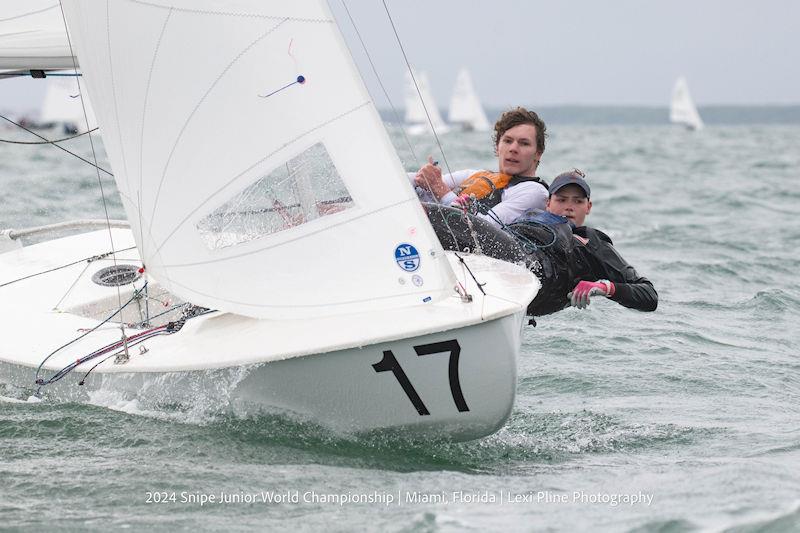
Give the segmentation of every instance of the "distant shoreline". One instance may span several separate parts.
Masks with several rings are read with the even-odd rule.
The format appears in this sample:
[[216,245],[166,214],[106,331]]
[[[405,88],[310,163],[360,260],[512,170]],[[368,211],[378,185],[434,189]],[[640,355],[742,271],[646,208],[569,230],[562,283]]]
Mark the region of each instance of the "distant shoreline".
[[[545,105],[541,106],[529,105],[529,109],[535,110],[547,124],[616,125],[649,125],[668,124],[669,108],[665,106],[624,106],[602,105]],[[795,105],[717,105],[699,106],[698,110],[704,122],[708,125],[762,124],[800,124],[800,104]],[[380,114],[386,122],[395,122],[392,110],[381,109]],[[487,108],[488,117],[497,117],[504,108]],[[446,117],[446,109],[442,109],[442,115]]]

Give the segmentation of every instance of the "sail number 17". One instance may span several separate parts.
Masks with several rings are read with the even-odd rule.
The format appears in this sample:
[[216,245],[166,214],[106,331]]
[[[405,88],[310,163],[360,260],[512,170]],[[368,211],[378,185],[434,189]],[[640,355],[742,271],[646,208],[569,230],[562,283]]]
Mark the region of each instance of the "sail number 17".
[[[443,353],[449,353],[449,363],[448,370],[451,393],[455,404],[459,412],[469,411],[460,384],[458,367],[460,352],[460,346],[456,339],[415,346],[413,348],[418,356],[422,356]],[[413,405],[420,415],[430,415],[429,411],[413,386],[391,350],[385,350],[381,361],[372,365],[373,369],[378,373],[388,371],[392,372]]]

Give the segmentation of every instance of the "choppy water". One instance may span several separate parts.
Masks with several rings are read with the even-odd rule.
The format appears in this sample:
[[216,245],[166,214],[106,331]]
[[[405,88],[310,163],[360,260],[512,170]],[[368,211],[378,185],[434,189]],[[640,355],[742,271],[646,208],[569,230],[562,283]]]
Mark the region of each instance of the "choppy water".
[[[593,188],[594,209],[588,222],[610,233],[622,254],[655,284],[661,298],[658,312],[648,314],[627,310],[607,301],[594,302],[588,311],[569,310],[541,319],[524,333],[517,403],[509,423],[495,435],[470,443],[399,443],[376,437],[364,440],[331,435],[317,428],[281,419],[240,417],[221,406],[200,403],[190,413],[158,411],[108,395],[94,395],[92,404],[0,401],[0,526],[105,530],[110,527],[156,530],[193,529],[294,529],[420,531],[504,530],[517,531],[800,531],[800,305],[797,277],[800,240],[800,126],[714,126],[695,134],[664,126],[553,126],[539,175],[550,177],[575,165],[587,171]],[[50,147],[0,146],[0,227],[19,227],[80,217],[104,216],[92,169]],[[493,164],[487,134],[455,134],[442,137],[451,168]],[[303,502],[315,494],[368,495],[391,503]],[[229,498],[257,494],[257,503],[185,503],[180,500],[222,494]],[[274,491],[297,493],[300,503],[262,503],[260,494]],[[175,493],[176,502],[148,503],[148,492]],[[445,502],[407,502],[413,493],[442,496]],[[408,168],[416,166],[401,138],[395,139]],[[416,139],[415,153],[422,159],[434,144]],[[122,217],[119,200],[111,197],[111,217]],[[618,502],[619,495],[635,495],[651,502]],[[89,157],[88,143],[75,141],[70,146]],[[0,392],[11,399],[20,393],[5,386]]]

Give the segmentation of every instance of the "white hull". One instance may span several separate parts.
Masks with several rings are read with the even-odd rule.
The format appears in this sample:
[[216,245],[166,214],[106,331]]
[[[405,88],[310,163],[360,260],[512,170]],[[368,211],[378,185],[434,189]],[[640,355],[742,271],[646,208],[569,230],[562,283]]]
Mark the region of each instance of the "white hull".
[[[179,332],[146,340],[146,354],[132,346],[128,363],[115,364],[113,356],[91,371],[83,386],[76,385],[100,358],[81,364],[61,380],[42,388],[44,397],[86,401],[97,391],[108,391],[143,403],[190,406],[210,391],[215,410],[229,408],[282,413],[317,423],[338,432],[356,433],[396,429],[407,435],[465,440],[493,433],[503,424],[513,407],[521,328],[526,306],[539,284],[526,269],[484,257],[466,256],[470,268],[491,296],[482,296],[469,275],[461,279],[475,299],[467,304],[457,297],[411,308],[304,320],[263,320],[216,312],[190,319]],[[0,382],[33,391],[36,367],[48,353],[98,324],[98,319],[84,316],[117,301],[116,288],[98,286],[91,281],[92,273],[111,263],[102,261],[77,264],[0,288],[0,316],[4,340],[0,347]],[[107,232],[99,231],[0,253],[0,284],[104,251]],[[77,359],[121,338],[119,328],[108,324],[57,353],[45,363],[39,377],[47,378]],[[138,264],[135,250],[118,253],[118,262]],[[131,239],[127,230],[113,230],[118,249]],[[126,302],[131,289],[127,285],[121,299]],[[128,336],[138,332],[129,327]]]
[[[522,312],[480,326],[323,354],[232,368],[186,372],[142,373],[91,373],[83,386],[77,386],[86,371],[75,371],[53,386],[45,387],[45,398],[75,401],[91,401],[103,392],[111,393],[117,402],[154,410],[165,407],[191,410],[201,404],[214,412],[229,410],[250,414],[263,413],[285,415],[293,419],[312,422],[339,433],[356,434],[390,430],[408,438],[444,438],[454,440],[469,440],[491,434],[501,427],[511,412],[515,396],[519,339]],[[31,388],[34,368],[0,362],[0,381],[22,388]],[[405,388],[392,370],[375,371],[386,355],[394,358],[407,379]],[[414,348],[436,345],[454,347],[454,340],[460,349],[457,360],[449,350],[419,357]],[[451,367],[455,369],[456,380],[450,381]],[[496,339],[503,339],[504,345],[495,345]]]

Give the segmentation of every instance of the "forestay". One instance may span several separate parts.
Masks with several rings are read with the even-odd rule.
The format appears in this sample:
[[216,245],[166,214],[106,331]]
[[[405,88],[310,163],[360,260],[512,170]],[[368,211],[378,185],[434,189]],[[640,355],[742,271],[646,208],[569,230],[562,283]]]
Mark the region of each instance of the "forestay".
[[123,203],[148,273],[173,293],[196,304],[255,317],[307,317],[419,304],[452,296],[455,279],[351,59],[326,3],[315,0],[244,0],[224,2],[205,0],[64,0],[63,5]]
[[43,70],[73,68],[73,59],[68,42],[61,10],[57,0],[3,0],[0,4],[0,69],[15,71],[35,69]]

